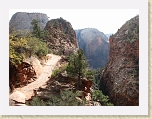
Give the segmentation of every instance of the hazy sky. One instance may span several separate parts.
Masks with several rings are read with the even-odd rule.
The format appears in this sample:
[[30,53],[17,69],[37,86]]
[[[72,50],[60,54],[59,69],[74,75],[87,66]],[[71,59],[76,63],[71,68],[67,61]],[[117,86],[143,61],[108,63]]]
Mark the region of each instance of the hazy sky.
[[16,13],[17,12],[25,12],[34,13],[32,12],[41,13],[46,13],[50,20],[51,19],[59,18],[61,17],[71,23],[74,29],[93,28],[95,28],[106,34],[111,33],[116,33],[118,29],[119,28],[128,20],[129,20],[133,17],[139,14],[139,10],[137,9],[10,9],[9,12],[9,19],[11,19],[12,15]]

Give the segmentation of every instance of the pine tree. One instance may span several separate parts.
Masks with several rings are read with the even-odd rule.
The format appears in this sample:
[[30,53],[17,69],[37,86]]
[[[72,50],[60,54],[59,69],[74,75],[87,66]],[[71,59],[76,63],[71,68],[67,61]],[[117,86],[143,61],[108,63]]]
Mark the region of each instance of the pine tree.
[[82,79],[85,75],[86,69],[87,71],[88,63],[87,64],[86,59],[84,55],[83,50],[79,49],[81,50],[78,50],[76,54],[73,54],[73,55],[69,57],[69,62],[67,68],[67,73],[72,76],[77,76],[78,80],[77,84],[77,88],[78,90],[81,84],[81,77]]
[[43,36],[43,32],[38,24],[38,21],[34,19],[33,19],[31,23],[32,27],[33,25],[33,29],[32,33],[35,37],[40,38],[44,37]]

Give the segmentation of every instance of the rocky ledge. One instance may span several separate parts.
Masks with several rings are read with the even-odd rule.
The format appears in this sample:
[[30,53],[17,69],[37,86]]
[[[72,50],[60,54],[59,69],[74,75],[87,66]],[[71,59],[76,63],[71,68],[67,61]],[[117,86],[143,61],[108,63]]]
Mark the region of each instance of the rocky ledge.
[[105,68],[103,72],[103,76],[100,83],[100,88],[103,92],[105,94],[109,96],[110,97],[110,101],[115,105],[128,106],[138,106],[139,104],[139,16],[136,16],[128,21],[112,36],[111,36],[109,41],[110,43],[110,50],[109,61]]

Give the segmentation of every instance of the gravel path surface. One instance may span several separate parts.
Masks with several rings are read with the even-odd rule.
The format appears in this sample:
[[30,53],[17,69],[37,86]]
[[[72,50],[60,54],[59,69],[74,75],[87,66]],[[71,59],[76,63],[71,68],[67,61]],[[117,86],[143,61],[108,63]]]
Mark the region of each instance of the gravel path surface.
[[61,57],[56,55],[50,54],[49,53],[50,59],[49,58],[46,64],[45,64],[43,72],[39,77],[38,79],[37,79],[33,82],[29,84],[28,85],[21,88],[18,88],[15,90],[19,91],[25,95],[26,99],[27,100],[31,98],[32,95],[33,97],[33,89],[39,88],[39,87],[44,85],[47,80],[48,82],[49,78],[47,77],[50,77],[52,73],[52,71],[55,67],[57,63],[61,58]]

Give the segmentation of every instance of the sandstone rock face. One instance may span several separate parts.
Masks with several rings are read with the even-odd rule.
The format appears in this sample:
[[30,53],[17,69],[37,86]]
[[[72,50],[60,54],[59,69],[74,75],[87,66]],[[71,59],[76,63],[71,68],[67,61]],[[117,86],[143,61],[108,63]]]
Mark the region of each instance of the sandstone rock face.
[[47,22],[45,29],[48,33],[45,39],[46,40],[48,45],[53,52],[54,53],[59,55],[63,55],[67,56],[76,51],[78,47],[78,43],[77,43],[75,31],[73,29],[71,24],[67,21],[62,18],[57,18],[59,19],[53,19]]
[[22,93],[19,91],[15,91],[9,96],[10,104],[11,105],[15,105],[11,103],[13,102],[14,101],[15,101],[19,103],[25,103],[26,96]]
[[37,78],[36,75],[36,73],[32,65],[29,64],[25,62],[23,62],[19,65],[18,66],[17,68],[16,68],[10,65],[10,73],[11,71],[9,79],[11,81],[9,81],[11,89],[12,90],[16,87],[25,85],[33,81]]
[[27,82],[32,79],[35,80],[36,76],[36,74],[35,70],[32,65],[29,64],[25,62],[22,62],[22,64],[18,65],[17,70],[18,74],[17,72],[17,78],[19,81],[21,85],[25,83],[29,83]]
[[49,54],[45,57],[49,58],[45,60],[46,59],[41,60],[37,59],[38,58],[32,56],[29,58],[25,58],[21,64],[17,67],[13,66],[10,62],[10,69],[9,67],[10,71],[9,75],[10,85],[10,92],[16,87],[22,86],[26,86],[25,85],[34,81],[38,78],[39,78],[42,73],[44,69],[45,64],[48,59],[51,59],[51,55],[50,57]]
[[[49,78],[51,79],[47,82],[46,81],[46,85],[40,87],[34,91],[35,95],[33,96],[37,96],[44,100],[48,100],[50,98],[49,96],[50,94],[59,95],[60,91],[62,91],[66,89],[67,89],[71,90],[76,91],[77,83],[77,79],[75,78],[73,78],[66,76],[62,73],[59,74],[53,78]],[[79,90],[77,90],[79,93],[80,94],[78,98],[77,96],[76,98],[81,101],[82,99],[80,98],[85,98],[86,100],[87,101],[91,103],[92,99],[91,97],[91,93],[90,89],[93,84],[92,81],[85,79],[81,79],[82,84],[81,85]]]
[[85,55],[88,62],[90,66],[90,68],[96,69],[101,67],[105,67],[106,63],[108,62],[109,50],[109,43],[107,42],[108,40],[107,36],[103,33],[97,30],[98,29],[90,28],[85,28],[87,29],[76,30],[76,35],[78,40],[79,48],[83,49]]
[[43,28],[45,27],[47,22],[48,22],[48,18],[46,14],[40,13],[30,13],[22,12],[18,12],[14,14],[11,19],[9,23],[9,27],[10,31],[13,30],[19,30],[23,31],[27,30],[32,31],[32,27],[31,23],[33,19],[36,19],[38,22],[41,29],[45,29]]
[[114,105],[131,106],[139,105],[139,16],[136,16],[128,21],[112,36],[111,36],[109,41],[110,43],[110,50],[109,61],[106,67],[103,72],[103,76],[100,83],[100,88],[103,92],[105,94],[109,96],[111,101]]
[[[30,58],[27,58],[23,61],[29,64],[31,64],[34,69],[36,73],[36,77],[39,78],[39,77],[43,71],[43,66],[41,65],[41,61],[35,57],[31,56]],[[43,60],[43,62],[44,62],[44,61]]]

